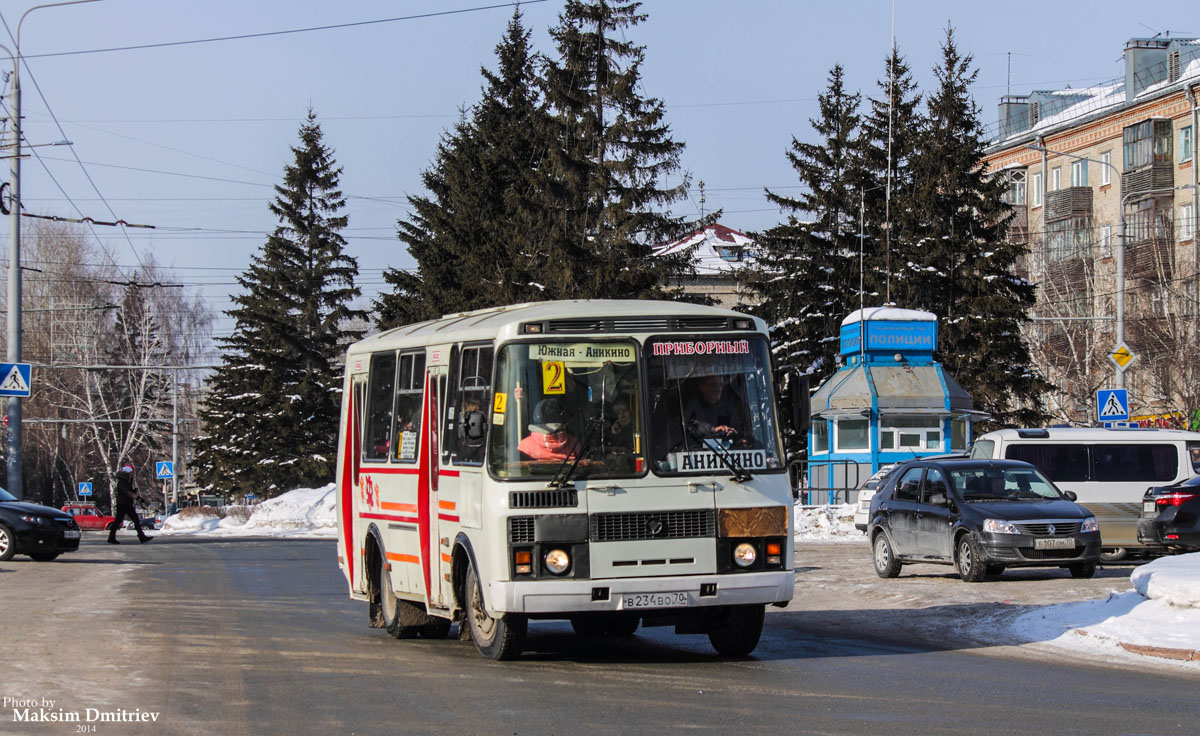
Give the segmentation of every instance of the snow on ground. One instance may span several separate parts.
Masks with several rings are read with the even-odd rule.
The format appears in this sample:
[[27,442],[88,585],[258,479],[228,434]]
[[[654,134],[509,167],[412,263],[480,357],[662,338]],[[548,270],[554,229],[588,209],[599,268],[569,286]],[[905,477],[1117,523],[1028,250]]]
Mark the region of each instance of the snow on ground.
[[[1095,654],[1133,656],[1120,646],[1121,642],[1138,647],[1153,647],[1187,651],[1200,649],[1200,553],[1161,558],[1136,569],[1131,576],[1132,589],[1111,594],[1104,600],[1048,605],[1021,615],[1012,624],[1010,633],[1024,641],[1045,643]],[[159,533],[168,535],[333,538],[336,533],[334,485],[321,488],[295,490],[252,507],[248,517],[234,513],[220,519],[215,510],[206,516],[203,512],[170,516]],[[802,542],[837,542],[866,544],[866,536],[853,527],[854,504],[831,506],[795,506],[795,539]],[[1200,662],[1180,662],[1179,666],[1200,671]]]
[[312,538],[334,538],[336,534],[335,500],[333,483],[318,489],[297,489],[250,507],[248,518],[242,513],[231,513],[221,519],[217,510],[206,513],[204,509],[185,509],[183,513],[169,516],[159,533],[171,535],[254,536]]

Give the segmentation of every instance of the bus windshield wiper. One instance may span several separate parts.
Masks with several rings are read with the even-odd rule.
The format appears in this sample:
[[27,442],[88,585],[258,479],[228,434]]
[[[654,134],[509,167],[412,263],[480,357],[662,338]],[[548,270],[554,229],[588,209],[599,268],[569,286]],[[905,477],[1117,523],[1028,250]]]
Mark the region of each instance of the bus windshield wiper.
[[574,447],[563,460],[552,479],[547,483],[547,488],[552,489],[562,488],[572,483],[575,470],[580,460],[590,451],[595,440],[597,428],[603,423],[603,418],[599,417],[588,421],[589,429],[583,441],[575,443]]
[[702,446],[713,452],[726,468],[732,472],[732,481],[742,483],[752,479],[752,475],[737,463],[727,448],[720,443],[718,438],[705,437],[699,431],[694,420],[685,422],[685,429],[688,435]]

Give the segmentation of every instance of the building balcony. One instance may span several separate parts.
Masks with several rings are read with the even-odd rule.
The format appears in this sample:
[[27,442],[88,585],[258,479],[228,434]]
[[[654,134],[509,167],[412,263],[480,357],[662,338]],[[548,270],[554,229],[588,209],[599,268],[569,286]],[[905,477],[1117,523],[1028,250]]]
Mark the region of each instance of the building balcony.
[[1142,279],[1168,279],[1172,277],[1174,261],[1173,237],[1169,232],[1164,235],[1153,236],[1126,243],[1125,266],[1127,276]]
[[1074,186],[1046,193],[1045,221],[1050,222],[1075,217],[1091,217],[1093,209],[1093,190],[1089,187]]
[[1174,186],[1174,179],[1173,164],[1167,160],[1143,166],[1123,173],[1121,185],[1123,197],[1136,201],[1136,195],[1143,194],[1150,197],[1152,192],[1160,196],[1170,193],[1163,190],[1172,190]]
[[1045,277],[1048,286],[1056,292],[1060,294],[1079,292],[1087,289],[1087,264],[1083,258],[1067,258],[1053,261],[1047,264]]

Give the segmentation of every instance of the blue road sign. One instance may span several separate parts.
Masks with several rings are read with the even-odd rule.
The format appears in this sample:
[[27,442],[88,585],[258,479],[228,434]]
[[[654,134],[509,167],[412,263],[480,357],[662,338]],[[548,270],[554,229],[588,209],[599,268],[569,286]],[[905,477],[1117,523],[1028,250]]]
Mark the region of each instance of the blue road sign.
[[0,396],[29,397],[31,393],[31,364],[25,363],[0,363]]
[[1097,415],[1099,420],[1103,422],[1120,421],[1128,421],[1129,415],[1127,389],[1102,389],[1097,391]]
[[89,482],[80,482],[79,485],[78,495],[81,497],[92,496],[92,484]]
[[173,463],[169,461],[156,462],[156,479],[170,479],[174,477],[173,468]]

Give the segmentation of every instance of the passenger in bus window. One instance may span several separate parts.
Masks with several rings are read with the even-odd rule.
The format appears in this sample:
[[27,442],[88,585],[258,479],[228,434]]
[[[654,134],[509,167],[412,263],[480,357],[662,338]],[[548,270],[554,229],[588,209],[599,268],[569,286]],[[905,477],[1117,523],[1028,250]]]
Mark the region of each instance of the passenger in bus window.
[[520,441],[518,448],[522,454],[534,460],[562,460],[572,455],[578,449],[578,442],[566,428],[568,419],[558,398],[551,397],[542,400],[535,406],[530,427],[530,434]]
[[614,417],[608,429],[608,435],[606,439],[606,444],[631,450],[634,446],[634,437],[633,414],[627,401],[622,399],[616,401],[613,406],[613,413]]
[[460,416],[458,433],[459,445],[456,462],[461,463],[475,463],[482,462],[484,451],[484,441],[486,434],[486,416],[483,412],[480,399],[469,395],[463,399]]

